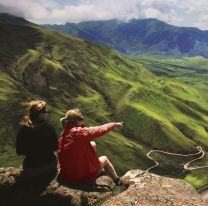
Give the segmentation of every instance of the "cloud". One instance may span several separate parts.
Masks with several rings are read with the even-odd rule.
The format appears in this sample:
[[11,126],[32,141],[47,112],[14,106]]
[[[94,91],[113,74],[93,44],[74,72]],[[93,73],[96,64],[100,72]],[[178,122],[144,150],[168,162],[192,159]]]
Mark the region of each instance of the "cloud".
[[57,24],[69,22],[77,22],[91,20],[104,20],[111,19],[115,18],[123,20],[127,20],[133,18],[156,18],[167,22],[175,25],[186,24],[185,20],[189,16],[194,15],[198,16],[199,14],[206,15],[208,6],[207,0],[165,0],[118,0],[107,0],[103,1],[99,0],[69,0],[68,2],[65,0],[63,4],[59,3],[62,1],[50,0],[35,0],[0,0],[0,12],[6,12],[11,13],[15,15],[21,16],[33,22],[42,24],[45,23],[57,23]]
[[1,5],[1,2],[0,5],[0,12],[3,13],[12,13],[13,15],[25,17],[23,16],[22,15],[22,11],[18,10],[19,9],[15,10],[14,9],[14,8],[10,6],[5,5]]
[[[17,0],[19,1],[11,0],[0,0],[0,12],[7,12],[16,15],[16,13],[20,15],[19,16],[27,18],[33,18],[35,19],[42,18],[50,14],[50,12],[54,9],[57,4],[52,0],[47,1],[41,0],[35,0],[37,1],[29,0],[26,1],[22,0]],[[8,8],[8,11],[5,10],[5,8]]]
[[208,30],[208,15],[204,15],[200,17],[198,21],[198,22],[195,23],[194,26],[199,28],[203,30]]
[[178,2],[178,6],[185,10],[188,13],[194,14],[195,13],[201,14],[203,13],[207,13],[208,1],[206,0],[180,0],[182,1]]

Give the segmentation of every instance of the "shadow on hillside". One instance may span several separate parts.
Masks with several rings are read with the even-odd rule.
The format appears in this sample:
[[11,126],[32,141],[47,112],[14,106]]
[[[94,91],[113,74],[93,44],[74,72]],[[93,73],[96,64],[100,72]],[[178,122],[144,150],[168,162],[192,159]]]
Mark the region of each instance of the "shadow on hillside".
[[0,34],[0,42],[2,42],[1,46],[0,55],[0,61],[1,65],[0,70],[5,70],[3,71],[7,73],[10,72],[11,74],[13,66],[18,59],[23,55],[30,49],[35,49],[37,45],[43,42],[44,38],[43,34],[36,28],[31,25],[33,24],[28,24],[18,23],[20,24],[12,23],[4,23],[0,22],[0,30],[4,32]]

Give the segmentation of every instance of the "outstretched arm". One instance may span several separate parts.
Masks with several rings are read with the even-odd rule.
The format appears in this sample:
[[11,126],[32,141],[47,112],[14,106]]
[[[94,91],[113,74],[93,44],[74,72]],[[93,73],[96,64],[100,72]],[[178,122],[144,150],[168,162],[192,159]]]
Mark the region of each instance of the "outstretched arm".
[[114,128],[118,128],[122,127],[122,122],[116,122],[114,123],[108,123],[100,126],[90,127],[80,127],[74,130],[73,132],[73,136],[75,136],[77,138],[85,140],[90,141],[95,138],[99,137],[109,132]]

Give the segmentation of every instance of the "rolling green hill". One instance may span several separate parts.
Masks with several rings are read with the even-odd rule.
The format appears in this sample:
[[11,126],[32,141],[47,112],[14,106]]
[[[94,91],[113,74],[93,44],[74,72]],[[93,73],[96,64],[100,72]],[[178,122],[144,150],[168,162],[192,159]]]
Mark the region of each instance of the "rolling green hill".
[[[151,148],[183,153],[194,153],[196,145],[201,145],[207,151],[208,131],[207,125],[208,121],[207,100],[202,92],[194,87],[171,78],[165,77],[159,77],[147,70],[143,64],[138,63],[119,54],[105,46],[95,44],[64,34],[46,29],[9,15],[0,15],[0,109],[1,113],[0,120],[0,166],[16,166],[21,164],[21,157],[16,157],[14,149],[15,135],[18,129],[18,122],[23,114],[24,103],[32,99],[42,99],[49,102],[50,120],[60,133],[61,130],[59,120],[69,108],[80,108],[85,117],[86,125],[97,125],[111,121],[124,121],[124,126],[122,130],[117,130],[97,140],[98,151],[100,155],[107,154],[120,174],[130,169],[135,168],[146,169],[153,164],[145,155]],[[155,156],[163,164],[153,172],[176,176],[181,172],[180,159],[159,155]]]
[[[145,66],[149,71],[153,72],[156,76],[161,77],[163,76],[185,83],[193,88],[202,95],[205,101],[207,102],[208,100],[207,94],[208,92],[207,86],[208,82],[208,59],[199,56],[193,57],[186,57],[179,59],[172,58],[168,58],[163,56],[147,56],[141,55],[136,57],[132,57],[132,60]],[[204,183],[208,181],[207,174],[207,168],[193,171],[184,178],[193,184],[196,188],[200,188]],[[165,90],[169,95],[174,95],[174,98],[178,98],[188,105],[188,106],[198,110],[203,108],[198,106],[202,104],[204,108],[207,108],[206,103],[205,104],[196,98],[196,99],[192,98],[188,100],[182,98],[177,94],[173,94],[173,88],[169,88]],[[184,123],[178,126],[181,128],[183,132],[187,133],[187,136],[196,136],[197,134],[192,130],[185,130],[184,126],[186,127]],[[208,164],[206,157],[205,157],[201,164]],[[205,125],[205,131],[208,131],[208,127]],[[206,111],[203,112],[207,113]],[[190,124],[190,122],[187,123]]]

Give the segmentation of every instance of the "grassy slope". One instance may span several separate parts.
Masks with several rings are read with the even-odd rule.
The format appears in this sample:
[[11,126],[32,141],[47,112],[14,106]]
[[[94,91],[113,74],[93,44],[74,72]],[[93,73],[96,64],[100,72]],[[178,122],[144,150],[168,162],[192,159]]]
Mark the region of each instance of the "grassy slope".
[[[23,103],[31,99],[39,98],[47,100],[50,104],[51,115],[50,120],[56,127],[60,134],[61,130],[59,120],[68,108],[79,107],[87,118],[85,120],[87,124],[96,125],[110,121],[113,117],[112,110],[106,102],[104,94],[96,86],[102,78],[99,78],[111,63],[107,60],[112,55],[117,55],[108,48],[101,46],[96,46],[84,41],[61,34],[57,32],[53,32],[28,24],[8,24],[0,23],[2,30],[1,36],[2,50],[0,57],[1,63],[0,70],[1,88],[0,92],[1,108],[1,146],[0,150],[1,154],[0,161],[0,166],[16,166],[21,163],[22,158],[16,157],[14,149],[15,135],[18,128],[18,122],[23,113]],[[130,168],[140,166],[144,169],[151,164],[140,150],[144,151],[145,147],[126,138],[117,131],[108,135],[104,138],[98,140],[98,151],[101,155],[108,154],[116,164],[119,171],[123,172]],[[109,150],[109,146],[114,148],[127,154],[128,164],[122,167],[124,161],[118,153],[116,154],[113,149]],[[8,42],[13,42],[10,47],[6,46]],[[135,153],[139,155],[140,159],[135,158]],[[102,60],[105,54],[106,58]],[[21,42],[21,47],[18,42]],[[111,142],[111,138],[114,138]]]
[[[50,121],[55,125],[59,132],[61,131],[59,119],[68,108],[79,107],[85,116],[86,125],[96,125],[110,121],[124,121],[124,128],[113,132],[97,140],[98,152],[101,155],[107,154],[121,173],[132,168],[140,168],[145,169],[152,164],[144,155],[152,148],[185,153],[194,152],[196,144],[201,144],[206,150],[207,134],[206,128],[207,123],[206,110],[207,101],[202,94],[194,88],[175,80],[156,76],[149,72],[140,64],[135,63],[104,46],[94,45],[88,42],[26,23],[16,24],[0,23],[0,41],[2,49],[0,55],[0,71],[1,85],[0,89],[1,111],[1,145],[0,149],[1,155],[0,162],[1,166],[19,165],[22,159],[15,156],[14,151],[15,134],[18,128],[17,123],[23,113],[23,107],[22,103],[31,99],[39,98],[47,100],[50,105],[51,114]],[[179,160],[156,155],[162,162],[166,162],[166,166],[161,167],[157,172],[163,174],[176,175]],[[191,137],[192,130],[196,135]],[[187,106],[187,101],[193,103]],[[196,104],[195,108],[192,104]]]
[[[208,113],[207,104],[208,99],[207,95],[208,64],[208,60],[202,57],[182,58],[183,59],[166,58],[159,56],[138,56],[137,58],[133,57],[134,61],[142,64],[155,74],[155,75],[160,76],[165,76],[172,79],[174,81],[176,80],[187,84],[186,85],[180,84],[180,87],[175,87],[171,84],[164,88],[164,92],[170,96],[185,103],[187,107],[191,108],[192,112],[197,111],[204,114],[203,116],[199,115],[199,117],[197,113],[191,113],[195,116],[195,120],[191,119],[185,119],[179,116],[178,121],[175,121],[175,124],[179,130],[199,144],[203,142],[207,149],[207,133],[208,129],[207,122],[207,117]],[[185,177],[185,180],[193,184],[196,188],[200,188],[208,184],[207,172],[208,168],[193,171]],[[200,165],[204,165],[208,164],[207,154],[200,163]],[[177,90],[183,91],[178,94]],[[192,94],[190,96],[186,94]]]

